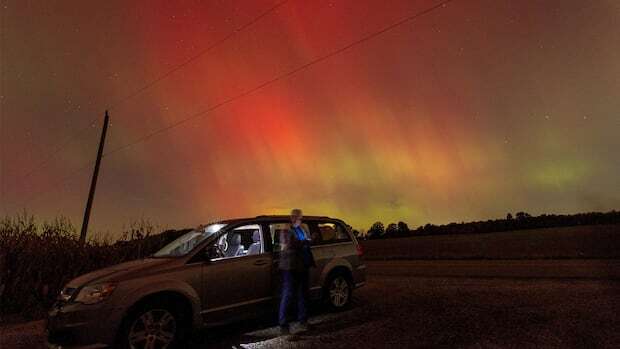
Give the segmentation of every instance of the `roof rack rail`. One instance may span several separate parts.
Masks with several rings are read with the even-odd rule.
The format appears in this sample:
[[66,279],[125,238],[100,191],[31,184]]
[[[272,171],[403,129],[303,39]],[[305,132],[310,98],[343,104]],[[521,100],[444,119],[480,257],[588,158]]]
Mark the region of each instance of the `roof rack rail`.
[[[280,214],[282,215],[258,215],[254,218],[276,217],[285,217],[289,216],[286,214]],[[305,217],[318,218],[322,218],[331,219],[335,219],[328,216],[322,216],[308,215]]]

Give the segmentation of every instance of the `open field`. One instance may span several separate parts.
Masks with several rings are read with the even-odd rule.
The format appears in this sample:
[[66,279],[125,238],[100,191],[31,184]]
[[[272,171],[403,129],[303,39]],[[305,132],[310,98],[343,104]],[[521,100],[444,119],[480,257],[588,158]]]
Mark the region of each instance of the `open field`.
[[373,261],[369,262],[369,274],[385,276],[431,277],[447,278],[452,277],[521,279],[597,279],[620,280],[620,259],[607,259],[603,260],[589,259],[585,260],[573,259],[551,260],[545,259],[543,260],[411,260]]
[[600,225],[524,230],[481,234],[463,234],[428,236],[422,236],[363,241],[366,259],[552,259],[575,258],[582,259],[593,258],[597,259],[620,258],[620,225]]
[[[288,340],[278,337],[273,318],[229,325],[218,329],[202,331],[195,335],[191,343],[192,348],[372,348],[563,348],[620,348],[620,282],[600,273],[600,266],[604,265],[618,275],[620,261],[570,260],[518,261],[483,260],[475,261],[368,261],[368,284],[356,292],[354,305],[350,311],[333,314],[317,313],[310,318],[316,329]],[[0,348],[43,348],[43,320],[24,324],[0,327]],[[497,270],[501,270],[501,277],[496,277]]]

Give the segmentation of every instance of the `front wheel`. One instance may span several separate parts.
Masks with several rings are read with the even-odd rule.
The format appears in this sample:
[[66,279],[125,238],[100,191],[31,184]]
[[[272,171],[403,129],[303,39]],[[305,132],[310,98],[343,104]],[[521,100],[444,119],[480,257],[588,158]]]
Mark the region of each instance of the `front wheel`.
[[328,306],[333,310],[341,310],[346,308],[350,305],[352,296],[352,290],[353,288],[351,280],[345,275],[341,274],[337,274],[330,277],[326,285],[325,295]]
[[166,304],[154,304],[141,307],[128,318],[123,332],[122,347],[129,349],[165,349],[174,348],[178,346],[182,337],[184,328],[180,313],[174,310],[175,308]]

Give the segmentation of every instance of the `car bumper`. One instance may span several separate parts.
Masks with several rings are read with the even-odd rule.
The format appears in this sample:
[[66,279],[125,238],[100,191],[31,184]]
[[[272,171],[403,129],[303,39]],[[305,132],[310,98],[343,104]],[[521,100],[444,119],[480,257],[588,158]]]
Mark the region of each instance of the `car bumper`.
[[357,266],[356,266],[354,270],[353,271],[353,280],[355,288],[358,288],[364,286],[366,282],[366,266],[365,264],[361,264]]
[[111,308],[102,304],[91,305],[87,305],[72,303],[59,306],[55,306],[48,314],[46,327],[47,343],[47,348],[103,348],[113,346],[122,311],[123,310]]

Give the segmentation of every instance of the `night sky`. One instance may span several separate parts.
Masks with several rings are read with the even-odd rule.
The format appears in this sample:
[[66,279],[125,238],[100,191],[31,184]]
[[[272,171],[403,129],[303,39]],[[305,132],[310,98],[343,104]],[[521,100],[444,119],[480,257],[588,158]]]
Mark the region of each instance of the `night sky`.
[[[2,47],[1,213],[12,214],[25,210],[46,220],[64,214],[80,225],[92,170],[87,164],[94,160],[104,110],[109,108],[112,120],[106,150],[120,149],[104,157],[91,220],[91,229],[113,232],[133,220],[144,218],[167,227],[186,227],[219,218],[286,212],[298,206],[308,214],[336,216],[361,229],[376,221],[406,221],[411,226],[504,217],[507,212],[564,213],[620,209],[620,1],[541,1],[457,0],[205,114],[145,139],[148,134],[183,120],[434,5],[439,1],[311,1],[291,0],[268,12],[278,1],[46,1],[2,0]],[[137,95],[133,93],[217,42],[210,50]]]

